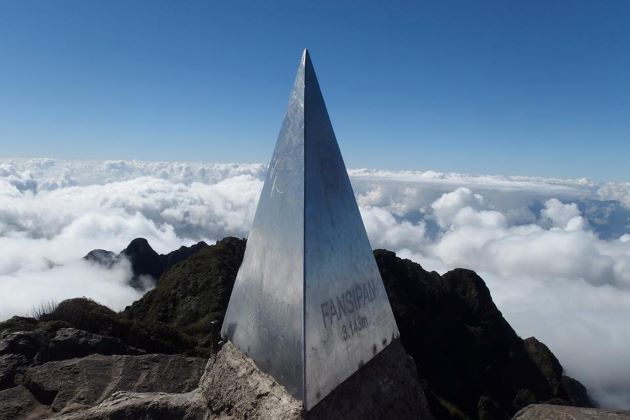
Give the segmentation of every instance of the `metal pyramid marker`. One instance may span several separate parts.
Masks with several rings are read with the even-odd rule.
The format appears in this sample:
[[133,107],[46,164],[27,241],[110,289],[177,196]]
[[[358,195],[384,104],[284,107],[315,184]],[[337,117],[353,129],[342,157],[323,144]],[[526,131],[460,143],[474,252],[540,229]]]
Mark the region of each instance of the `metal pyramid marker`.
[[302,400],[306,410],[310,409],[390,343],[399,333],[369,242],[309,55],[305,49],[298,70],[286,115],[276,144],[247,243],[243,262],[239,270],[222,327],[222,335],[253,359],[260,369],[270,374],[295,397]]

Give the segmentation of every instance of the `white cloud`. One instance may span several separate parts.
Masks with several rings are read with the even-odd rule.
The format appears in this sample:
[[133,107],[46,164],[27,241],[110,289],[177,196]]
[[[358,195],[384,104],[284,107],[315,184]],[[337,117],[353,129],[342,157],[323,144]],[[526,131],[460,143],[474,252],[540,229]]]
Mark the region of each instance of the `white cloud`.
[[[535,335],[547,343],[571,374],[584,382],[605,405],[630,408],[630,366],[626,352],[630,345],[630,193],[630,183],[596,183],[585,179],[571,180],[526,177],[478,176],[428,171],[386,171],[359,169],[349,171],[372,246],[386,248],[422,264],[427,269],[442,272],[459,266],[477,270],[487,282],[498,307],[521,336]],[[222,164],[191,162],[17,160],[0,160],[0,279],[0,319],[19,313],[27,313],[41,301],[87,295],[118,310],[138,297],[138,293],[125,284],[131,274],[124,264],[113,270],[103,270],[79,259],[93,248],[121,251],[134,237],[144,236],[159,253],[201,240],[212,241],[228,235],[246,236],[253,218],[266,167],[259,164]]]

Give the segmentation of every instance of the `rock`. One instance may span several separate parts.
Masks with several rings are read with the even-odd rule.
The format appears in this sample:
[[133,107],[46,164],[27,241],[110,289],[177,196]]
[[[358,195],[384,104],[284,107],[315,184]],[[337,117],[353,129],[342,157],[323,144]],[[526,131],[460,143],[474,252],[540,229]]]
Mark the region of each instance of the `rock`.
[[[196,351],[197,342],[177,329],[163,323],[150,320],[142,321],[130,320],[124,315],[116,312],[87,298],[75,298],[62,301],[52,312],[41,316],[41,320],[45,323],[52,323],[63,324],[63,327],[70,327],[106,337],[112,337],[120,340],[128,346],[144,350],[149,353],[183,354],[194,355],[201,353]],[[59,326],[52,330],[59,331]]]
[[202,395],[213,415],[220,417],[263,419],[271,418],[276,419],[300,419],[302,410],[300,401],[293,398],[289,393],[270,376],[259,370],[254,362],[234,347],[231,343],[226,342],[214,360],[209,362],[199,386]]
[[630,420],[630,411],[615,410],[591,408],[542,404],[532,404],[521,410],[514,415],[513,420],[569,420]]
[[54,338],[50,340],[47,350],[47,360],[52,361],[83,357],[93,354],[111,355],[116,354],[128,354],[137,355],[147,353],[125,344],[119,339],[95,334],[72,328],[63,328],[58,330]]
[[7,320],[0,322],[0,351],[1,353],[2,344],[1,340],[2,340],[12,333],[20,331],[29,331],[37,328],[39,322],[37,319],[30,317],[14,316]]
[[546,379],[555,395],[563,395],[564,393],[562,387],[562,378],[563,368],[558,360],[545,344],[539,341],[534,337],[529,337],[523,341],[526,351],[532,360]]
[[76,411],[98,404],[117,391],[182,393],[192,391],[197,385],[206,363],[205,359],[171,355],[152,354],[140,356],[114,356],[92,355],[85,358],[51,362],[29,368],[25,373],[24,384],[39,402],[50,407],[54,412],[61,413]]
[[596,401],[595,401],[588,395],[586,387],[578,381],[571,377],[564,375],[562,377],[562,386],[564,391],[567,396],[570,403],[575,406],[582,407],[597,407],[598,405]]
[[50,337],[43,331],[39,330],[34,330],[32,331],[20,331],[11,333],[1,340],[0,341],[0,355],[7,354],[20,354],[30,360],[35,358],[47,345]]
[[203,420],[212,418],[199,392],[195,391],[180,394],[158,393],[138,393],[118,391],[95,407],[79,412],[70,414],[59,418],[65,420],[83,420],[128,419],[150,420],[161,419]]
[[329,419],[362,420],[391,418],[396,419],[411,419],[426,420],[433,419],[421,385],[418,379],[415,363],[407,354],[399,341],[395,340],[309,411],[307,418],[320,420]]
[[122,251],[120,255],[128,258],[131,264],[132,271],[134,275],[131,281],[131,285],[138,288],[142,287],[140,276],[151,276],[156,282],[164,270],[164,264],[158,253],[152,249],[147,240],[143,238],[136,238]]
[[100,249],[94,249],[82,258],[87,261],[101,265],[107,268],[110,268],[121,260],[119,258],[114,252]]
[[530,340],[529,350],[535,349],[533,357],[522,339],[514,331],[493,302],[490,292],[481,278],[471,270],[455,269],[441,276],[435,272],[428,272],[416,263],[398,258],[393,252],[377,249],[374,253],[401,335],[401,341],[407,353],[413,357],[418,369],[418,374],[426,383],[425,393],[433,413],[441,419],[480,417],[483,411],[485,417],[498,419],[513,415],[526,404],[533,402],[559,401],[568,398],[560,385],[562,369],[552,353],[541,342]]
[[[398,341],[395,341],[309,411],[306,417],[313,420],[334,419],[350,420],[391,418],[402,419],[433,419],[415,372],[415,366]],[[210,362],[200,382],[200,391],[214,416],[262,419],[270,418],[290,420],[302,418],[302,405],[271,377],[258,369],[253,362],[228,341],[217,355],[214,361]]]
[[122,251],[118,255],[111,251],[100,249],[94,249],[84,256],[83,259],[109,268],[126,258],[130,263],[133,276],[130,283],[133,287],[140,289],[145,289],[147,285],[144,277],[149,276],[152,280],[151,285],[157,282],[163,273],[168,269],[208,246],[205,242],[201,241],[189,247],[182,246],[178,249],[167,254],[158,254],[149,244],[145,238],[136,238]]
[[509,419],[509,416],[494,400],[483,394],[479,400],[477,409],[478,415],[479,420],[498,420]]
[[11,388],[21,383],[23,373],[30,361],[25,356],[17,354],[6,354],[1,356],[0,357],[0,390]]
[[42,405],[24,386],[20,385],[15,387],[0,391],[0,420],[13,420],[23,418],[49,418],[50,412],[47,407]]

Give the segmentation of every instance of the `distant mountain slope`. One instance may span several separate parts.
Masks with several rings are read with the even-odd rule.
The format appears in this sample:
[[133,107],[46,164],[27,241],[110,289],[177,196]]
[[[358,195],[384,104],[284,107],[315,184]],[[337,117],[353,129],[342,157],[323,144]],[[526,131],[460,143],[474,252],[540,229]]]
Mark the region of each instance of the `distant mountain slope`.
[[109,267],[110,267],[122,258],[126,258],[130,261],[133,277],[130,283],[135,288],[142,289],[146,287],[143,281],[143,276],[150,276],[155,284],[164,272],[176,264],[184,260],[204,248],[209,247],[203,240],[189,247],[182,246],[178,249],[167,254],[159,254],[151,247],[146,239],[142,238],[136,238],[130,242],[128,246],[118,254],[108,251],[100,249],[96,249],[89,252],[83,259]]

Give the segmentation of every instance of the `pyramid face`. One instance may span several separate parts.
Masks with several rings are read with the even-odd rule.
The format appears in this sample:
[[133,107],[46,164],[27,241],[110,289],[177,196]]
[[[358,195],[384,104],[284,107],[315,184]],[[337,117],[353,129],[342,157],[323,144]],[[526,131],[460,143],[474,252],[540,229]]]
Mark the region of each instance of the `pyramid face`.
[[248,240],[243,262],[239,270],[222,327],[222,334],[253,359],[260,369],[270,374],[294,396],[302,401],[307,411],[399,336],[398,330],[361,218],[347,173],[328,115],[308,52],[304,51],[284,121],[269,168]]

